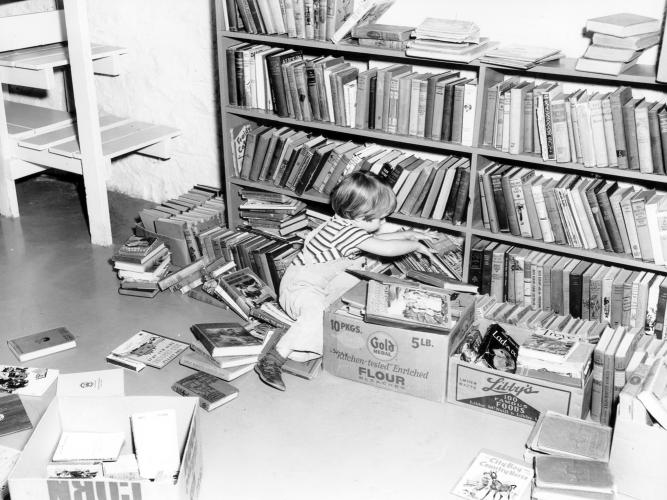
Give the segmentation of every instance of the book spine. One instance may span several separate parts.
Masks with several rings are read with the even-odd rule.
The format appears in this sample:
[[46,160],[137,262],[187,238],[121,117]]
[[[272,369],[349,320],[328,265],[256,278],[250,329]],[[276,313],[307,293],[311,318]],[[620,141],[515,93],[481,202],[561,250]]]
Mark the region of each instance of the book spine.
[[464,85],[454,85],[454,93],[451,124],[451,142],[458,143],[462,143],[463,112],[465,87]]
[[653,173],[654,169],[653,165],[652,156],[651,140],[649,120],[647,106],[638,106],[635,110],[635,122],[636,130],[637,150],[640,172],[645,173]]
[[625,104],[622,109],[626,148],[627,148],[627,156],[628,168],[634,170],[640,170],[639,159],[639,154],[637,142],[637,130],[635,120],[635,114],[634,99]]
[[522,153],[531,153],[533,150],[534,133],[533,114],[533,90],[530,90],[525,93],[523,101],[523,121],[524,125],[523,134],[523,148]]
[[551,102],[552,125],[552,130],[555,160],[558,162],[570,162],[571,160],[567,121],[567,116],[565,108],[566,104],[564,99],[558,99]]
[[607,97],[601,101],[605,143],[606,143],[606,154],[608,161],[609,167],[618,167],[618,162],[616,152],[617,150],[615,142],[614,127],[610,99]]
[[318,88],[315,70],[312,66],[307,64],[305,70],[307,90],[308,92],[308,99],[313,120],[320,121],[322,120],[319,103],[320,99]]
[[476,110],[477,86],[477,82],[469,82],[464,85],[463,96],[462,125],[461,123],[461,137],[460,141],[463,146],[473,146],[474,125],[474,121]]
[[617,91],[610,94],[610,105],[613,125],[616,159],[618,167],[624,169],[629,168],[627,157],[627,155],[624,126],[623,111],[620,92]]
[[[555,159],[555,153],[553,133],[553,122],[551,106],[551,99],[548,92],[541,95],[542,96],[544,111],[544,116],[546,140],[547,160],[551,160]],[[544,158],[544,151],[543,156]]]
[[537,219],[542,239],[546,243],[551,243],[555,241],[553,232],[549,218],[547,207],[544,196],[542,185],[533,185],[531,189],[533,197]]
[[646,214],[645,201],[643,198],[631,200],[632,211],[634,216],[638,240],[640,248],[641,257],[644,262],[654,262],[654,257],[651,243],[650,230]]
[[530,223],[523,186],[529,179],[531,177],[534,177],[535,172],[531,171],[529,176],[523,176],[512,179],[509,182],[513,204],[517,219],[520,236],[528,238],[532,238],[533,236]]
[[648,111],[649,125],[650,143],[653,169],[655,173],[664,174],[666,173],[662,155],[662,149],[660,129],[659,120],[657,110],[654,108]]
[[510,233],[515,236],[520,236],[521,232],[519,225],[518,218],[512,195],[512,191],[508,172],[502,178],[501,182],[504,202],[507,208],[507,217]]
[[486,110],[484,124],[484,132],[482,145],[487,146],[493,146],[495,116],[497,97],[497,90],[494,86],[487,88],[486,95]]
[[624,249],[620,233],[608,196],[604,193],[599,193],[597,198],[598,204],[604,223],[608,235],[611,242],[613,251],[617,253],[623,253]]
[[606,167],[609,165],[607,157],[607,149],[604,132],[604,126],[602,113],[601,100],[599,99],[591,99],[589,102],[590,116],[590,120],[593,142],[593,147],[595,158],[595,165],[598,167]]
[[508,209],[513,205],[507,205],[505,199],[503,192],[502,177],[498,174],[493,174],[491,177],[491,181],[493,192],[493,198],[497,212],[498,218],[498,223],[500,232],[509,232]]

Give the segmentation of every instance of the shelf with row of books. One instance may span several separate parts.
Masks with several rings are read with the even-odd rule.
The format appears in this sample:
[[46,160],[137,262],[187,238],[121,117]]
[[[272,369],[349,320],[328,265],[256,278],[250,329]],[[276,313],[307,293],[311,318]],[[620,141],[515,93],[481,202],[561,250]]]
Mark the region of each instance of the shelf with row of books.
[[[276,35],[260,35],[218,30],[221,74],[225,74],[226,62],[225,49],[241,42],[258,43],[279,47],[298,49],[317,55],[351,55],[358,59],[372,60],[377,59],[397,63],[434,68],[444,71],[452,69],[469,71],[478,77],[472,146],[386,132],[379,130],[347,127],[324,121],[308,121],[279,116],[271,111],[230,105],[225,82],[221,79],[222,116],[224,129],[229,130],[243,119],[271,125],[293,126],[306,130],[319,131],[361,141],[381,143],[438,154],[459,153],[470,157],[470,179],[468,217],[463,224],[457,225],[444,221],[394,214],[393,219],[452,232],[465,236],[464,263],[464,280],[467,276],[470,248],[474,238],[505,242],[600,262],[607,262],[630,268],[639,268],[667,274],[667,266],[639,260],[628,254],[556,244],[502,232],[496,233],[482,227],[478,180],[478,170],[490,161],[495,161],[532,168],[538,172],[560,172],[635,183],[640,188],[667,185],[667,175],[613,167],[586,167],[581,163],[546,160],[532,152],[513,154],[483,144],[483,140],[487,93],[491,86],[511,76],[518,76],[527,79],[551,79],[568,84],[579,84],[594,87],[626,84],[646,90],[664,91],[666,85],[655,82],[655,67],[639,64],[626,73],[616,76],[579,72],[574,69],[575,59],[563,59],[541,65],[526,71],[495,67],[475,62],[467,64],[410,57],[397,50],[360,47],[343,42],[336,45],[321,41],[297,39]],[[227,186],[240,185],[295,196],[293,192],[268,183],[261,183],[235,178],[231,167],[227,167],[225,175]],[[323,204],[328,203],[328,196],[311,190],[296,198]],[[225,134],[225,164],[232,165],[229,137]]]

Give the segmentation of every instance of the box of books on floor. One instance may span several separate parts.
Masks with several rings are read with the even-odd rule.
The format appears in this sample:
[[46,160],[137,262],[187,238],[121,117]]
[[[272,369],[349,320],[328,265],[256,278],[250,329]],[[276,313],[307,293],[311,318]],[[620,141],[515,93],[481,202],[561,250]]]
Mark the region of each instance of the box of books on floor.
[[487,413],[495,414],[530,423],[537,421],[542,411],[551,410],[567,415],[583,418],[589,413],[593,385],[592,354],[595,346],[583,340],[579,341],[545,329],[533,330],[506,323],[500,323],[482,316],[466,332],[458,331],[459,335],[452,340],[448,379],[447,401],[458,405],[476,408]]
[[52,401],[34,431],[9,477],[10,496],[13,500],[44,499],[58,500],[123,498],[129,500],[177,500],[185,498],[197,498],[202,472],[201,446],[198,428],[198,398],[153,396],[64,397],[59,395]]
[[324,368],[334,375],[374,386],[439,402],[445,402],[448,353],[452,337],[458,337],[459,330],[466,331],[474,319],[474,295],[375,273],[366,273],[377,277],[360,283],[345,294],[324,313],[324,347],[323,360]]

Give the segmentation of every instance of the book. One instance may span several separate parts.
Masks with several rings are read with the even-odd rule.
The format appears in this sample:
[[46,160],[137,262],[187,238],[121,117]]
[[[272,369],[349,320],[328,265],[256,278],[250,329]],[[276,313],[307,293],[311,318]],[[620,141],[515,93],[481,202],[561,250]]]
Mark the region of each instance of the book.
[[450,295],[442,290],[424,285],[411,287],[393,283],[381,283],[374,281],[369,281],[366,304],[366,321],[374,323],[401,326],[405,328],[416,329],[422,328],[437,331],[449,331],[451,326],[450,307]]
[[545,455],[535,457],[535,483],[537,487],[568,489],[575,494],[580,491],[602,493],[614,493],[614,480],[607,463],[596,461]]
[[103,462],[102,464],[103,474],[105,478],[111,478],[126,481],[135,481],[140,479],[138,464],[136,456],[134,453],[121,453],[116,461],[112,462]]
[[130,360],[129,365],[136,364],[149,366],[160,369],[164,367],[189,347],[186,343],[173,340],[164,336],[143,330],[141,330],[114,349],[107,357],[107,361],[112,362],[119,360]]
[[7,365],[0,365],[0,392],[19,395],[30,396],[42,396],[50,387],[58,377],[59,371],[54,369],[44,368],[23,367]]
[[524,357],[537,359],[546,361],[561,362],[566,360],[576,348],[576,342],[548,338],[542,335],[537,335],[533,334],[519,346],[519,357]]
[[124,379],[124,372],[119,369],[110,369],[104,370],[60,374],[58,378],[57,393],[60,396],[74,397],[81,396],[125,396]]
[[197,372],[181,379],[175,382],[172,386],[172,390],[183,396],[198,397],[200,406],[207,411],[211,411],[239,396],[239,392],[237,388],[215,376],[201,372]]
[[[33,427],[30,419],[22,402],[20,397],[16,394],[11,394],[0,397],[0,414],[3,417],[0,421],[0,436],[2,436],[29,429]],[[4,446],[0,450],[0,456],[3,456]],[[7,477],[3,476],[3,482]]]
[[618,37],[626,37],[655,32],[660,29],[660,21],[657,19],[641,15],[630,13],[618,13],[609,15],[588,19],[586,23],[586,30]]
[[635,50],[643,50],[658,44],[660,39],[660,31],[656,31],[632,36],[621,37],[600,33],[593,33],[592,41],[596,46]]
[[612,427],[561,414],[551,410],[541,413],[526,444],[530,448],[536,451],[550,455],[608,462],[611,449]]
[[60,436],[58,443],[52,457],[52,462],[95,461],[116,461],[125,440],[125,432],[85,432],[63,431]]
[[192,351],[186,353],[179,359],[179,363],[184,366],[209,374],[226,381],[231,381],[252,370],[256,362],[251,362],[247,364],[224,368],[220,366],[218,360],[225,359],[220,357],[216,358],[211,356],[202,345],[191,344]]
[[140,476],[145,479],[173,480],[178,473],[180,466],[180,449],[178,441],[176,414],[174,409],[164,409],[155,411],[132,413],[130,417],[132,435]]
[[225,356],[256,355],[260,353],[274,331],[269,329],[270,333],[263,339],[251,334],[247,326],[236,323],[228,323],[220,322],[218,323],[204,323],[192,325],[191,329],[194,335],[203,345],[211,356],[218,357]]
[[665,404],[664,399],[667,392],[667,365],[664,358],[660,358],[655,360],[651,365],[640,392],[637,397],[641,402],[652,417],[664,428],[667,424],[667,404]]
[[363,0],[359,4],[355,3],[353,11],[350,14],[333,33],[329,35],[329,39],[334,43],[338,43],[351,32],[354,27],[374,23],[393,5],[394,0]]
[[318,376],[321,371],[322,363],[322,357],[317,357],[304,362],[300,362],[289,359],[288,358],[282,368],[284,373],[288,373],[307,380],[311,380]]
[[586,58],[582,57],[577,59],[575,68],[578,71],[605,74],[614,75],[618,75],[625,72],[636,64],[638,60],[638,55],[636,57],[628,61],[608,61]]
[[454,496],[466,499],[483,499],[485,494],[502,495],[509,492],[515,498],[525,498],[530,493],[533,476],[533,467],[524,462],[491,450],[482,449],[477,455],[451,491]]
[[19,361],[24,362],[76,347],[76,339],[65,326],[56,328],[9,340],[7,342],[9,348]]

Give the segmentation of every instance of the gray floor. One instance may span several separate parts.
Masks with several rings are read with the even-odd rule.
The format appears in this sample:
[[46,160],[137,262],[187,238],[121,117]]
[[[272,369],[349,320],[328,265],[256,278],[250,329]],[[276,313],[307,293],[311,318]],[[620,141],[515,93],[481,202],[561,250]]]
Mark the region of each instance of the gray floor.
[[[252,372],[233,382],[240,390],[239,398],[211,413],[201,412],[204,465],[201,499],[345,499],[422,500],[450,498],[449,491],[481,447],[520,457],[531,426],[447,404],[440,404],[341,379],[324,372],[316,380],[308,381],[288,376],[285,394],[266,388]],[[67,326],[78,338],[78,348],[33,361],[28,365],[58,368],[64,373],[109,368],[104,359],[107,352],[141,328],[188,341],[190,324],[222,320],[227,312],[175,294],[163,293],[153,300],[121,296],[117,292],[118,283],[109,261],[113,249],[91,246],[75,183],[42,175],[19,183],[20,219],[0,218],[0,333],[0,363],[16,364],[16,360],[4,346],[7,339],[62,325]],[[172,395],[171,384],[191,371],[175,362],[161,370],[147,368],[140,373],[126,372],[126,392],[130,395]],[[120,243],[129,235],[133,219],[145,202],[110,193],[114,242]],[[23,399],[36,422],[49,397]],[[0,438],[0,445],[21,446],[29,437],[28,431]]]

